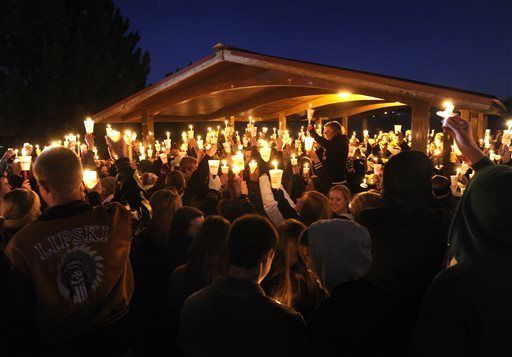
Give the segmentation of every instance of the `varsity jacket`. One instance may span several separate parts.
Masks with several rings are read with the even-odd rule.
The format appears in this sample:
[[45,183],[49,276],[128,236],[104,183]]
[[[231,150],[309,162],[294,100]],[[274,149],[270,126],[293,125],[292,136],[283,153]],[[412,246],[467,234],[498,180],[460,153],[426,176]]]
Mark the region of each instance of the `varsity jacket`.
[[[132,231],[129,211],[117,203],[92,209],[86,202],[77,201],[50,208],[45,216],[29,224],[11,238],[6,248],[5,253],[15,269],[19,272],[21,285],[28,283],[29,287],[24,295],[33,293],[33,300],[20,295],[20,300],[32,300],[35,306],[27,306],[26,309],[34,308],[36,325],[41,343],[49,347],[61,345],[102,328],[120,319],[126,314],[133,291],[133,274],[129,259],[129,253]],[[15,325],[22,325],[23,321],[16,321]],[[23,307],[12,306],[23,311]]]

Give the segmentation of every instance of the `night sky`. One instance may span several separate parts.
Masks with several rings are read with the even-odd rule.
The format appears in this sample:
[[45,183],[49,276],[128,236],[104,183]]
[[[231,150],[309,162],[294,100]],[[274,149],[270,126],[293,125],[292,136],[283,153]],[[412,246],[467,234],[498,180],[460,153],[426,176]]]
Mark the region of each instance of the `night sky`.
[[401,1],[261,1],[232,1],[114,0],[124,16],[130,18],[132,30],[137,30],[141,36],[141,47],[150,52],[152,63],[148,83],[153,83],[163,78],[167,73],[183,67],[213,52],[210,48],[217,42],[262,53],[412,79],[495,95],[501,99],[512,95],[512,0],[462,1],[419,1],[415,0]]

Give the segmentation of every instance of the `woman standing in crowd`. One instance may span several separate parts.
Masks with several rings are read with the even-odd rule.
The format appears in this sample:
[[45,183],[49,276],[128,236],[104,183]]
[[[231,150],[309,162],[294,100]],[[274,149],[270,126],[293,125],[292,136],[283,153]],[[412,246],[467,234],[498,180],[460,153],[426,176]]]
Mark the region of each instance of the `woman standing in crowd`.
[[321,304],[325,299],[327,294],[321,285],[318,278],[311,270],[308,248],[300,244],[300,238],[303,232],[307,227],[302,223],[294,219],[288,219],[278,227],[279,239],[279,245],[269,274],[263,282],[262,285],[268,296],[269,296],[301,313],[304,318],[308,319],[313,310]]
[[348,153],[349,142],[347,136],[343,132],[343,127],[336,121],[332,121],[324,125],[323,137],[318,134],[312,124],[309,124],[307,129],[309,133],[315,140],[325,151],[325,159],[322,161],[327,173],[331,180],[331,185],[346,184],[346,173],[345,171]]
[[211,284],[217,277],[221,277],[226,274],[228,266],[226,244],[227,235],[230,225],[229,221],[219,216],[209,216],[204,221],[200,227],[191,249],[190,258],[186,264],[180,266],[173,271],[170,281],[169,290],[171,304],[171,308],[178,313],[186,299],[195,292]]

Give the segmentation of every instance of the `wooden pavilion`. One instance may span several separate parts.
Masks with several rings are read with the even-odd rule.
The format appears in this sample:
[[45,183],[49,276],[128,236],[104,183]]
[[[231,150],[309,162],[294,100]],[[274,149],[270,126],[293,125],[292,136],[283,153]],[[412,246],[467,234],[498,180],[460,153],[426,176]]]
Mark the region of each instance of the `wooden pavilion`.
[[257,121],[278,120],[285,127],[287,121],[304,117],[309,104],[315,109],[315,117],[321,119],[340,118],[346,130],[351,116],[382,108],[407,106],[411,108],[412,147],[417,150],[426,151],[430,122],[430,107],[441,107],[444,101],[449,100],[453,102],[463,118],[470,121],[475,136],[482,137],[487,126],[487,115],[504,115],[505,106],[495,97],[488,95],[421,82],[330,66],[270,56],[218,44],[214,46],[215,53],[202,59],[94,115],[93,119],[98,123],[141,123],[144,141],[150,143],[154,142],[154,122],[185,122],[237,120],[247,121],[250,115]]

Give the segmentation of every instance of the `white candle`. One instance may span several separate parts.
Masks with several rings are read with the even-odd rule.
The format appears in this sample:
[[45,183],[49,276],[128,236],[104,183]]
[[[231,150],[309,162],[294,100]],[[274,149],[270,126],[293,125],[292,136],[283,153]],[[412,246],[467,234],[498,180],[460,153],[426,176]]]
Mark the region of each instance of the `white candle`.
[[98,176],[96,171],[94,170],[83,170],[83,180],[84,184],[88,189],[92,189],[97,185],[98,181]]
[[191,125],[189,125],[188,135],[188,139],[193,139],[194,137],[194,133],[193,126]]
[[258,165],[257,164],[255,160],[251,160],[249,163],[250,172],[253,173],[256,169]]
[[305,138],[305,142],[304,146],[306,151],[308,152],[312,150],[314,141],[314,138],[310,136],[306,136]]
[[298,159],[296,159],[296,155],[294,154],[292,154],[291,162],[292,166],[297,166],[298,162]]
[[87,134],[92,134],[94,131],[94,121],[89,117],[88,116],[84,122],[85,130]]
[[274,160],[272,163],[274,167],[274,169],[270,170],[269,171],[271,183],[271,187],[274,189],[279,189],[281,186],[282,178],[283,174],[283,170],[279,169],[278,170],[278,165],[277,161]]
[[218,173],[219,166],[220,162],[220,160],[208,160],[209,168],[211,176],[212,175],[217,175]]
[[226,160],[222,160],[222,164],[223,164],[221,168],[222,175],[223,174],[228,174],[229,170],[229,166],[227,166],[227,162]]

